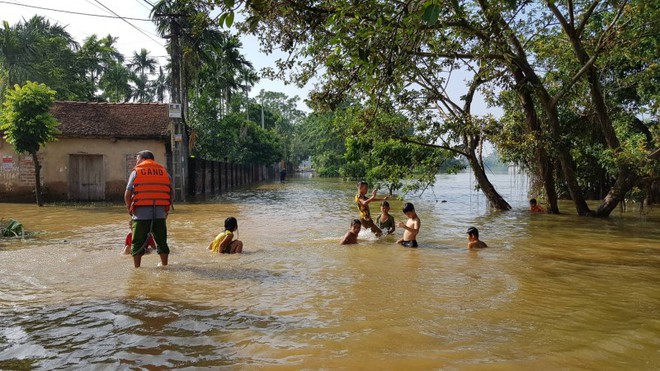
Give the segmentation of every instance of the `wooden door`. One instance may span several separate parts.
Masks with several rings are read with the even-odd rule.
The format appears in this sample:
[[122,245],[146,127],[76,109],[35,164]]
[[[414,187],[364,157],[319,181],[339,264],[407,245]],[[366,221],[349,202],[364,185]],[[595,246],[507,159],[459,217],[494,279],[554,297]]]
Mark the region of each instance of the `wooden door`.
[[105,175],[103,155],[72,155],[69,155],[69,199],[76,201],[101,201],[105,199]]

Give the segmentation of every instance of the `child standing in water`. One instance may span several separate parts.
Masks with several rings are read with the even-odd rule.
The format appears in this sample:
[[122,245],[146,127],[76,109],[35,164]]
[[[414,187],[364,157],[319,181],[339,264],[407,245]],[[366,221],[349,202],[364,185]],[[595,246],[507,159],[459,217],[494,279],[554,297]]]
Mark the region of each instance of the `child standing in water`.
[[355,219],[351,221],[350,228],[349,230],[342,239],[340,243],[342,245],[353,244],[357,244],[357,240],[361,227],[361,222],[359,219]]
[[229,254],[242,253],[243,243],[239,240],[233,240],[234,235],[233,234],[238,228],[237,219],[233,217],[228,217],[224,223],[224,227],[225,231],[217,235],[212,243],[209,244],[208,249],[215,253]]
[[362,227],[368,228],[378,237],[382,236],[382,231],[375,225],[372,218],[370,214],[369,203],[376,201],[384,201],[389,197],[386,197],[381,199],[377,198],[377,190],[374,190],[371,197],[367,198],[368,186],[368,182],[362,181],[357,184],[358,192],[355,197],[355,201],[357,204],[360,216],[360,219]]
[[381,210],[381,215],[377,218],[376,223],[381,230],[386,231],[388,235],[393,233],[395,230],[395,221],[393,216],[389,214],[390,206],[387,201],[383,201],[380,208]]
[[534,198],[533,198],[529,200],[530,206],[530,211],[534,213],[541,213],[545,212],[545,209],[539,205],[537,204],[537,200]]
[[415,211],[413,203],[406,203],[403,208],[403,212],[408,218],[406,222],[407,223],[399,222],[398,225],[405,230],[402,239],[398,240],[397,243],[403,245],[404,247],[417,248],[418,244],[416,238],[420,230],[421,222]]
[[[129,222],[129,227],[131,231],[127,235],[125,241],[125,245],[122,252],[123,255],[130,255],[132,242],[133,230],[134,221],[131,219]],[[145,253],[146,254],[150,253],[156,249],[156,244],[152,234],[148,234],[146,242]]]
[[467,248],[469,249],[480,248],[488,248],[487,244],[482,241],[479,240],[479,233],[478,229],[474,227],[470,227],[467,231],[467,236],[468,244]]

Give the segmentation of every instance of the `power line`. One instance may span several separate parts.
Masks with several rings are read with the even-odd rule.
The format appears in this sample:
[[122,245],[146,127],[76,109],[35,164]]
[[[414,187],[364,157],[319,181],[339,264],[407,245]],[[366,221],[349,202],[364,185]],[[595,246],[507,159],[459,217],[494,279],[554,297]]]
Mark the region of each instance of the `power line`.
[[134,25],[125,18],[120,16],[115,12],[102,3],[98,0],[93,0],[111,13],[115,15],[131,26],[150,39],[160,45],[163,46],[160,42],[141,29]]
[[151,19],[124,17],[118,15],[114,16],[99,14],[87,13],[57,9],[38,6],[24,4],[11,2],[7,1],[0,1],[0,3],[5,4],[12,5],[29,8],[58,12],[62,13],[78,15],[96,17],[102,18],[117,19],[126,19],[136,21],[146,21],[151,22]]
[[135,0],[136,2],[144,8],[150,11],[153,9],[148,7],[139,0]]

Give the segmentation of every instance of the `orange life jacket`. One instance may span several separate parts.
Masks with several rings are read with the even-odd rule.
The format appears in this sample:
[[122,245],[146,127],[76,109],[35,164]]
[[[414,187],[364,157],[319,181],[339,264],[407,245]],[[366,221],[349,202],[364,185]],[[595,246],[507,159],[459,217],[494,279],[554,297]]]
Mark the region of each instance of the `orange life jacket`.
[[152,160],[144,160],[133,168],[136,172],[136,176],[133,185],[133,192],[131,210],[138,206],[164,206],[168,212],[171,204],[171,181],[165,168],[161,165]]

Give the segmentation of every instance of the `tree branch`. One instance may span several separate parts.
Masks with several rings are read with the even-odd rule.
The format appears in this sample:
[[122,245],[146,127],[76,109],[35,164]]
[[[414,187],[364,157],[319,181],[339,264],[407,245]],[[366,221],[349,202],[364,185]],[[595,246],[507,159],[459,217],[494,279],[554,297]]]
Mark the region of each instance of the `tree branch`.
[[424,142],[409,138],[401,137],[396,138],[404,143],[420,145],[421,146],[433,148],[437,148],[447,150],[460,155],[467,157],[469,155],[466,153],[456,148],[444,145],[441,145],[429,143]]
[[561,98],[566,94],[583,75],[589,71],[589,70],[594,64],[599,54],[596,52],[582,67],[573,77],[569,83],[563,86],[561,90],[552,98],[552,105],[556,106]]
[[583,15],[581,20],[580,21],[580,22],[575,30],[576,36],[580,36],[584,30],[589,19],[593,13],[600,2],[600,0],[595,0],[589,7]]

